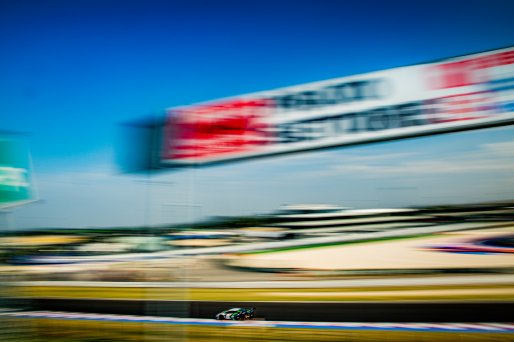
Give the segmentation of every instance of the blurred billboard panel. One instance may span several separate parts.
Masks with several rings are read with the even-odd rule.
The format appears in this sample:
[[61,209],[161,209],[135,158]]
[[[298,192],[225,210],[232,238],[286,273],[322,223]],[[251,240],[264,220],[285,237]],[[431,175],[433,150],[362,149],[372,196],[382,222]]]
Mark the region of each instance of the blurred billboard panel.
[[28,148],[24,140],[15,135],[11,134],[0,133],[0,209],[4,209],[28,203],[34,201],[34,189],[31,174],[31,170],[29,152]]
[[166,119],[160,139],[160,165],[173,167],[204,164],[349,145],[397,139],[503,125],[514,123],[514,47],[500,49],[421,64],[249,94],[192,105],[167,109]]

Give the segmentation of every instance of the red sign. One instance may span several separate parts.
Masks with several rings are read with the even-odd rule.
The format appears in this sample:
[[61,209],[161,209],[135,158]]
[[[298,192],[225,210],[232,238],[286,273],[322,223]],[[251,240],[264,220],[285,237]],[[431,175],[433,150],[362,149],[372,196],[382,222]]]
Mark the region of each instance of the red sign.
[[514,63],[514,51],[507,51],[490,55],[487,55],[465,60],[446,63],[432,66],[429,71],[435,76],[430,79],[432,83],[431,85],[434,89],[449,88],[465,86],[486,82],[490,79],[486,69],[502,66]]
[[269,101],[263,100],[233,100],[214,104],[196,106],[192,108],[176,109],[170,111],[168,117],[166,139],[163,154],[166,159],[185,160],[193,158],[211,157],[251,151],[257,147],[267,143],[267,135],[263,118]]

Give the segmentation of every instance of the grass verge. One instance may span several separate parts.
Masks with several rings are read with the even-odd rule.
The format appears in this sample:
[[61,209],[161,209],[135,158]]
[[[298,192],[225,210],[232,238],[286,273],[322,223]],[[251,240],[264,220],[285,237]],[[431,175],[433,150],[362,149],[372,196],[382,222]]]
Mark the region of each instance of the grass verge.
[[[155,342],[166,341],[224,342],[241,341],[309,341],[331,342],[336,341],[419,341],[425,342],[490,341],[512,341],[512,334],[506,333],[458,332],[422,332],[400,331],[352,330],[291,329],[249,326],[234,326],[220,327],[198,326],[181,326],[166,324],[136,323],[51,319],[30,319],[30,326],[23,322],[25,329],[21,335],[11,335],[11,340],[8,335],[3,341],[31,341],[78,342],[151,341]],[[12,326],[21,323],[14,319],[8,322]]]
[[72,298],[95,299],[122,299],[145,300],[194,300],[217,301],[365,301],[434,300],[486,300],[491,301],[514,300],[514,287],[510,284],[503,285],[429,286],[402,287],[398,286],[384,287],[327,288],[258,289],[254,288],[235,289],[231,288],[131,288],[95,287],[29,286],[13,288],[9,295],[13,297],[40,298]]
[[416,235],[393,237],[386,237],[370,239],[366,239],[355,241],[329,242],[331,243],[321,243],[305,245],[279,248],[256,251],[245,252],[243,253],[237,253],[242,255],[259,254],[267,254],[288,251],[306,249],[325,247],[337,246],[346,245],[351,245],[367,243],[379,242],[397,240],[413,239],[426,237],[430,236],[434,236],[434,234],[420,234]]

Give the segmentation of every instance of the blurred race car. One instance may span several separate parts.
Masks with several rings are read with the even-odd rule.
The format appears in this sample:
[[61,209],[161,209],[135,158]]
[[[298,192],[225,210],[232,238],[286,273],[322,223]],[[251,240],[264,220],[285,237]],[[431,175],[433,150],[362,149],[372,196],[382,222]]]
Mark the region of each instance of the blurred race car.
[[232,308],[221,312],[216,315],[216,319],[219,320],[242,320],[253,319],[255,316],[255,308]]

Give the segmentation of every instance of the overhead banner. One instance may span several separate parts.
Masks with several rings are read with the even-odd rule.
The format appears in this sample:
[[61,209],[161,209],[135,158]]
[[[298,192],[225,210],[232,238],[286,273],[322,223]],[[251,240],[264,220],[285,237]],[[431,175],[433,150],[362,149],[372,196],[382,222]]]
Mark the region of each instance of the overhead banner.
[[187,106],[168,109],[166,122],[162,133],[161,164],[165,166],[183,166],[266,156],[332,147],[390,140],[502,125],[514,123],[514,47],[502,49],[442,60],[437,62],[404,67],[233,97]]

